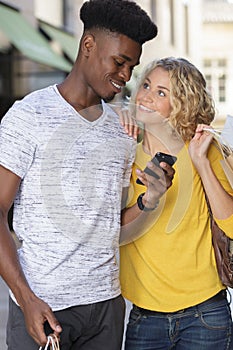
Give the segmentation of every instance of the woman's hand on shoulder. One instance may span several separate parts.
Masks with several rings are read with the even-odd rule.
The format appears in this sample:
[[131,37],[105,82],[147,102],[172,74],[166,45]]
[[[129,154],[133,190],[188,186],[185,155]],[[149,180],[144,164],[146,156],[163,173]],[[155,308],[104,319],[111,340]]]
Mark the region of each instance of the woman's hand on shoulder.
[[140,130],[135,118],[131,115],[130,111],[122,109],[118,112],[120,120],[120,124],[124,127],[125,131],[128,135],[133,137],[136,141]]

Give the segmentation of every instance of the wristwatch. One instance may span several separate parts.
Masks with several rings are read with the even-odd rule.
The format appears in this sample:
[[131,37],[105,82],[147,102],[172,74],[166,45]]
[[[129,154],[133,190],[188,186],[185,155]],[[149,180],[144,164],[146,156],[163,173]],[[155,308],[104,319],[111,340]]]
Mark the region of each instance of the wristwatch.
[[158,207],[159,201],[156,203],[155,207],[151,208],[148,208],[143,204],[142,199],[145,194],[146,193],[142,193],[138,196],[137,200],[137,204],[140,210],[145,211],[152,211],[156,209]]

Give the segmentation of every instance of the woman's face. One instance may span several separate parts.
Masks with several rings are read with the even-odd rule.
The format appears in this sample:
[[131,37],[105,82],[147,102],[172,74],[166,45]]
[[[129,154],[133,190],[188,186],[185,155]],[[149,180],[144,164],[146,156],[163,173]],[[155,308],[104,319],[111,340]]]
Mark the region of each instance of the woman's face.
[[136,98],[137,112],[137,119],[144,123],[153,123],[154,119],[158,112],[162,117],[167,118],[169,117],[171,111],[170,96],[170,86],[169,73],[161,67],[157,67],[148,74],[145,79],[138,91]]

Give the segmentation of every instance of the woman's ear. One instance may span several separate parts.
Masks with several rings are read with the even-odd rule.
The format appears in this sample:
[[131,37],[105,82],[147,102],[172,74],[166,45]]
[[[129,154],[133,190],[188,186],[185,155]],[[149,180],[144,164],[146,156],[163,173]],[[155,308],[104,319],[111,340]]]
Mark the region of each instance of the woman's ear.
[[96,44],[95,37],[91,34],[86,34],[82,39],[81,45],[81,49],[84,55],[87,57],[89,56],[91,51],[94,49],[95,49]]

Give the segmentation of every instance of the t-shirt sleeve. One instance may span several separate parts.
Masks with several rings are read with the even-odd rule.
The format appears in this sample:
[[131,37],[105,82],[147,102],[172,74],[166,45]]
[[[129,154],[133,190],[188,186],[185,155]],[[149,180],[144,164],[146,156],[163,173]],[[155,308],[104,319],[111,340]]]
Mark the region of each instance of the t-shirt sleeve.
[[5,115],[2,120],[0,126],[0,164],[14,173],[19,177],[23,178],[32,164],[37,144],[35,134],[36,136],[36,122],[34,110],[22,101],[16,101],[14,104]]
[[130,146],[130,151],[129,156],[127,160],[126,169],[124,175],[123,183],[123,187],[129,187],[133,164],[135,159],[136,149],[136,142],[133,141]]

